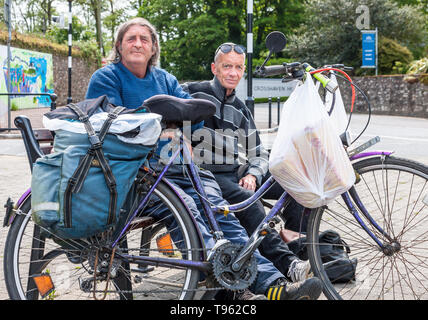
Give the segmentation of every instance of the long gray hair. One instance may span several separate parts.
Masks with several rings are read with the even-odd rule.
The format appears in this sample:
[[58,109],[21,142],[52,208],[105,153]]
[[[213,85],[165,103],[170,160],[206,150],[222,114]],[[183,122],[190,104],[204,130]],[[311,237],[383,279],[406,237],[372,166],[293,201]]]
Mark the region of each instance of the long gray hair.
[[121,59],[121,55],[119,49],[122,42],[125,34],[129,29],[131,27],[135,25],[139,25],[148,28],[151,34],[153,45],[154,53],[148,63],[148,66],[155,66],[158,64],[160,55],[160,48],[158,35],[156,30],[154,26],[147,20],[141,17],[137,17],[130,20],[120,25],[117,31],[115,39],[114,45],[108,57],[107,56],[107,61],[114,63],[118,63]]

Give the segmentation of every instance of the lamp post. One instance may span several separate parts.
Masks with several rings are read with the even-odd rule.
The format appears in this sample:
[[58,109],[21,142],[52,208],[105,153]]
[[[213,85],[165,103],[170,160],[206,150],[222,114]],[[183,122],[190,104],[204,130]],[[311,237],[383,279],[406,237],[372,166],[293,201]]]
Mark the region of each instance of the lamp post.
[[253,0],[247,0],[247,58],[247,94],[246,105],[250,111],[254,117],[254,101],[252,87],[252,65],[253,43]]
[[11,81],[11,76],[10,72],[11,70],[10,66],[11,58],[11,47],[10,49],[11,41],[11,7],[11,0],[5,0],[4,7],[4,17],[8,28],[7,49],[7,81],[8,103],[8,129],[12,128],[11,127],[11,98],[10,94],[12,90]]
[[72,0],[68,0],[69,5],[68,20],[68,93],[67,104],[72,102],[72,96],[71,91],[72,83],[71,85],[72,75]]

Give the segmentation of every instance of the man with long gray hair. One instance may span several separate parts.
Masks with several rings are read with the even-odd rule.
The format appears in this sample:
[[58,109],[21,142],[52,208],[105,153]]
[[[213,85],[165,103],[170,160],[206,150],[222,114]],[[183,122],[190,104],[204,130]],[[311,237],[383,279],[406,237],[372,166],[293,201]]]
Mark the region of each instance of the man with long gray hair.
[[[106,94],[112,104],[129,108],[137,108],[147,99],[155,95],[165,94],[181,98],[192,98],[183,90],[174,76],[156,66],[160,54],[159,41],[155,29],[148,21],[142,18],[135,18],[119,27],[111,58],[112,63],[96,71],[92,77],[86,94],[87,99],[96,98]],[[207,231],[208,219],[200,213],[201,204],[191,182],[180,167],[176,172],[171,167],[167,174],[167,178],[184,201],[197,221],[207,249],[213,248],[214,244],[213,236]],[[248,289],[233,295],[232,299],[239,300],[267,299],[264,295],[284,276],[270,261],[263,257],[256,250],[255,255],[258,271],[256,279],[251,287],[253,292]],[[232,212],[227,215],[217,213],[215,217],[226,239],[234,243],[243,245],[249,240],[248,235]],[[321,282],[310,278],[302,284],[291,285],[280,290],[287,299],[316,299],[320,295],[322,286]],[[220,189],[211,172],[207,171],[200,171],[201,181],[206,190],[210,203],[222,207],[229,205],[222,197]],[[203,122],[192,125],[194,130],[202,127]],[[163,146],[161,141],[156,152],[160,155],[160,150]],[[157,163],[161,168],[162,164]]]

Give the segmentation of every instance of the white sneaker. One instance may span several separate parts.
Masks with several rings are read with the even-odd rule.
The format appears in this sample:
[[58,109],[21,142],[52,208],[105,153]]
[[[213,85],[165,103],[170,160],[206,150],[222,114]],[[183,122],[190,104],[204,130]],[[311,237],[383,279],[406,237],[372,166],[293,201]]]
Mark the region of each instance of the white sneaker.
[[312,277],[314,275],[310,272],[311,268],[309,260],[303,260],[295,259],[291,264],[287,273],[287,277],[293,282],[297,282],[306,280],[307,279]]

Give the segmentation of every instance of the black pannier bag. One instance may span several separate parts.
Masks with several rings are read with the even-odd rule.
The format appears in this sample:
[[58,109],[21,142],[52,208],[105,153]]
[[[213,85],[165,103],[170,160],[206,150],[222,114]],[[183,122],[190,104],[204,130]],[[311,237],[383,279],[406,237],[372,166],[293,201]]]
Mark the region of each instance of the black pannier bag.
[[[349,247],[336,231],[332,230],[326,230],[319,235],[319,248],[322,262],[323,262],[327,275],[332,283],[345,283],[355,279],[355,273],[357,265],[357,259],[355,258],[350,259],[349,255],[351,251]],[[291,251],[293,251],[300,259],[304,260],[308,259],[307,249],[305,244],[307,241],[305,236],[287,243]]]

